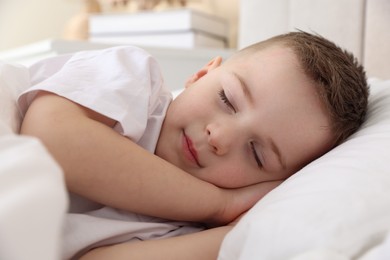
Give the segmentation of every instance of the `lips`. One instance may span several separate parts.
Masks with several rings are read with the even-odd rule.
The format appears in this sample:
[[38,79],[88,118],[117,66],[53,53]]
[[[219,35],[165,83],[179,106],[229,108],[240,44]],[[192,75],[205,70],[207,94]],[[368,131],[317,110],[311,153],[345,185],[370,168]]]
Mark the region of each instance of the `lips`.
[[201,166],[198,159],[198,155],[196,149],[195,149],[191,140],[185,133],[183,130],[183,143],[182,141],[183,146],[184,156],[191,162],[199,167],[201,167]]

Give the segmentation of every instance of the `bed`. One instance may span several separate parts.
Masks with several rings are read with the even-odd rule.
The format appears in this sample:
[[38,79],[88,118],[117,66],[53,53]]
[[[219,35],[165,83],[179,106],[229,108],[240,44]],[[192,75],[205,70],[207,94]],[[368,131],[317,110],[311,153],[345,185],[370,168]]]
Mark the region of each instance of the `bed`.
[[[308,165],[262,199],[246,214],[224,240],[219,255],[219,260],[280,260],[330,260],[380,260],[390,259],[390,66],[389,62],[390,52],[390,2],[386,0],[343,0],[331,5],[329,0],[254,1],[241,0],[240,41],[241,47],[258,40],[296,28],[315,31],[352,50],[367,68],[371,89],[367,119],[361,129],[344,143]],[[61,225],[68,203],[61,170],[50,155],[37,139],[17,136],[20,120],[15,103],[16,96],[28,83],[28,71],[22,66],[0,62],[0,259],[59,259],[59,249]],[[258,25],[267,23],[267,29],[260,30]]]

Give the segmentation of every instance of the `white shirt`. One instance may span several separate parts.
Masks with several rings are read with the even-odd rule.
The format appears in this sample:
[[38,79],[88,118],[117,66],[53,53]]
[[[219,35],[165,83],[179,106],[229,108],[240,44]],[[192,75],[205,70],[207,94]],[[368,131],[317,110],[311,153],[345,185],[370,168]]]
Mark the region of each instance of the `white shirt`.
[[[45,90],[66,98],[106,116],[118,122],[114,129],[119,133],[129,138],[152,153],[154,152],[167,108],[172,99],[171,93],[164,87],[162,75],[156,60],[143,50],[132,46],[110,48],[102,50],[88,51],[51,58],[37,63],[30,68],[32,87],[22,93],[18,100],[23,115],[39,90]],[[137,240],[144,240],[175,236],[198,231],[204,228],[181,222],[174,222],[152,217],[140,215],[94,204],[82,198],[71,194],[70,212],[66,219],[63,254],[63,259],[75,258],[89,249],[98,246]]]
[[24,113],[35,96],[37,90],[44,90],[55,93],[102,114],[119,122],[115,129],[148,150],[154,152],[157,140],[167,107],[172,98],[171,94],[163,85],[163,79],[158,65],[154,58],[140,48],[129,47],[118,47],[101,50],[81,52],[73,55],[64,55],[39,62],[30,68],[32,88],[23,93],[19,99],[19,104]]

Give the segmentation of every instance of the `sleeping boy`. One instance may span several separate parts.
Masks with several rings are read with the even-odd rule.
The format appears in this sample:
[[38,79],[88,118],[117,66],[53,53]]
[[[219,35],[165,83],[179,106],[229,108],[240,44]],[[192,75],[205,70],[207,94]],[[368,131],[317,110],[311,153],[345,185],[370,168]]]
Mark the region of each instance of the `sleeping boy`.
[[44,60],[30,67],[32,87],[20,95],[18,101],[24,117],[20,133],[40,138],[64,170],[66,184],[71,196],[71,207],[65,225],[64,259],[138,259],[215,259],[224,235],[231,229],[230,225],[206,229],[195,222],[217,225],[227,224],[249,209],[257,201],[291,175],[341,142],[357,130],[364,120],[367,108],[368,88],[364,71],[353,56],[322,37],[303,32],[290,32],[253,45],[239,51],[223,63],[217,56],[187,80],[184,92],[172,101],[171,94],[166,89],[157,63],[149,54],[138,48],[127,46],[77,53]]

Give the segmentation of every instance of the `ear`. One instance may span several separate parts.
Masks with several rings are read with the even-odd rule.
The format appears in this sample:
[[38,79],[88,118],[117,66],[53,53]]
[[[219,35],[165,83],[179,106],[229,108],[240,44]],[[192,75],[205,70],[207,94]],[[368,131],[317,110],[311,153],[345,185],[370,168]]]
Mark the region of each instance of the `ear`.
[[222,57],[218,56],[211,60],[203,67],[197,72],[188,78],[185,84],[185,88],[187,88],[194,83],[199,79],[205,75],[210,71],[220,66],[222,62]]

